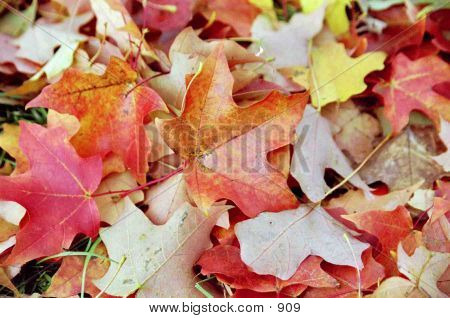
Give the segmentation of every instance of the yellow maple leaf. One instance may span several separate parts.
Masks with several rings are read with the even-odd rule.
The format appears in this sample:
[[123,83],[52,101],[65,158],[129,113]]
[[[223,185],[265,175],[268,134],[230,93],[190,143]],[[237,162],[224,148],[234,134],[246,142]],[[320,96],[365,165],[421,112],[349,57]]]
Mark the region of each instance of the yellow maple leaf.
[[325,18],[328,26],[332,32],[336,35],[340,35],[347,32],[349,30],[350,24],[349,20],[346,13],[346,7],[351,4],[351,0],[329,0],[326,12]]
[[[354,59],[348,55],[343,44],[335,42],[329,42],[317,47],[313,47],[311,52],[312,66],[311,78],[310,78],[312,90],[311,95],[313,105],[319,108],[329,103],[337,101],[342,102],[346,101],[353,95],[363,92],[367,86],[364,81],[365,76],[374,70],[383,70],[386,56],[385,52],[372,52],[364,54]],[[330,56],[334,57],[331,60]]]
[[16,159],[17,168],[16,166],[17,173],[22,173],[28,170],[29,166],[27,158],[22,151],[19,145],[20,127],[16,125],[8,124],[2,124],[3,131],[0,135],[0,147],[4,149],[11,156]]
[[253,5],[258,8],[265,14],[273,21],[277,21],[277,17],[274,9],[274,5],[273,0],[249,0],[249,2]]

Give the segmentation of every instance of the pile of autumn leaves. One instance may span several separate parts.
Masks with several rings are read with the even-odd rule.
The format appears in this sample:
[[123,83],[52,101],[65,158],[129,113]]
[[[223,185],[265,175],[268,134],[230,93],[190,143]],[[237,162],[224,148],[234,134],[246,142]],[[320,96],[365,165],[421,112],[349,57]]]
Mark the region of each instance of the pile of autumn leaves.
[[[16,162],[15,168],[2,167],[0,179],[0,282],[20,296],[11,280],[25,263],[79,248],[79,233],[91,238],[90,256],[67,254],[45,261],[62,263],[43,296],[69,297],[87,293],[91,296],[184,297],[220,296],[251,297],[446,297],[450,292],[448,284],[450,256],[450,183],[444,178],[449,168],[450,100],[448,94],[450,67],[447,62],[450,43],[442,36],[444,20],[450,16],[449,10],[436,10],[425,18],[415,20],[415,9],[399,5],[366,13],[383,26],[361,36],[356,25],[368,17],[347,18],[345,11],[356,6],[350,1],[325,1],[309,11],[306,5],[286,21],[277,21],[274,7],[262,6],[258,1],[232,0],[233,5],[219,5],[217,1],[201,1],[203,6],[193,7],[194,1],[154,1],[163,4],[181,4],[176,13],[145,11],[143,25],[164,31],[176,30],[170,39],[145,42],[128,9],[118,1],[81,1],[81,7],[73,9],[64,1],[54,1],[68,10],[70,17],[54,23],[42,16],[13,40],[11,34],[0,34],[6,48],[0,58],[0,72],[14,76],[17,72],[34,75],[18,87],[3,86],[2,104],[32,95],[25,108],[44,107],[49,109],[46,127],[23,121],[19,125],[3,124],[0,145]],[[254,42],[245,47],[232,40],[201,40],[207,38],[252,36]],[[199,12],[210,21],[199,30],[186,26]],[[96,36],[80,33],[79,28],[95,16]],[[53,43],[43,35],[41,26],[66,43]],[[30,50],[35,38],[46,40],[38,49]],[[161,74],[148,66],[158,60]],[[237,7],[242,19],[231,19]],[[216,278],[197,286],[202,277]]]

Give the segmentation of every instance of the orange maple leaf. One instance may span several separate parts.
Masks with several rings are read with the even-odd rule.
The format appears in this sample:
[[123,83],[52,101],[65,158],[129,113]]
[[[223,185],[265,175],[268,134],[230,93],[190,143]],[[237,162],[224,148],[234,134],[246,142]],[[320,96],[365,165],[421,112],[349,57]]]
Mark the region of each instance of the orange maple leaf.
[[224,198],[232,200],[247,216],[255,216],[262,211],[279,211],[298,207],[298,201],[287,186],[286,177],[267,162],[267,153],[286,145],[292,141],[295,129],[302,116],[308,97],[307,92],[286,96],[275,90],[261,101],[247,107],[239,107],[233,100],[232,95],[233,79],[222,46],[218,46],[205,61],[201,71],[192,80],[187,90],[183,112],[179,118],[157,123],[162,134],[168,145],[178,153],[185,162],[186,166],[184,174],[190,195],[200,209],[206,211],[217,199]]
[[81,156],[85,157],[100,154],[103,158],[111,152],[119,155],[140,183],[145,183],[145,174],[148,169],[147,160],[150,145],[143,126],[145,115],[154,110],[165,109],[165,105],[161,98],[152,89],[142,86],[135,87],[138,74],[126,63],[118,58],[112,57],[104,75],[86,74],[76,69],[70,69],[66,71],[60,81],[43,89],[40,95],[27,104],[27,108],[34,107],[47,107],[62,113],[68,113],[77,117],[80,121],[80,129],[71,140],[77,151]]

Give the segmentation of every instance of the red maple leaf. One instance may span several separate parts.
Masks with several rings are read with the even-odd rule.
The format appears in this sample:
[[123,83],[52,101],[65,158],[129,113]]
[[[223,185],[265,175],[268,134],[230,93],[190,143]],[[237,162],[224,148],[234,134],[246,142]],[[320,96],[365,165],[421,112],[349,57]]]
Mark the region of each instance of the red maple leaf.
[[35,124],[21,122],[20,146],[30,162],[30,170],[22,174],[11,177],[0,176],[0,200],[14,201],[26,208],[27,212],[16,238],[17,242],[9,257],[5,260],[4,264],[22,264],[33,259],[54,254],[70,247],[74,237],[80,232],[94,238],[98,234],[100,219],[96,205],[91,195],[96,189],[100,182],[102,173],[101,157],[80,158],[67,139],[67,132],[62,128],[47,129]]

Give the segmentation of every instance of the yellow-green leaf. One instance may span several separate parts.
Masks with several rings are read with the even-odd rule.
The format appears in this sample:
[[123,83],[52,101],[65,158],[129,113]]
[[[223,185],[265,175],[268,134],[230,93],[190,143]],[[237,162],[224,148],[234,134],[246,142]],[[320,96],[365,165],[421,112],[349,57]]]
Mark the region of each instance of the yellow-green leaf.
[[317,47],[313,47],[311,53],[312,63],[311,82],[313,89],[311,93],[312,98],[312,102],[315,107],[320,107],[335,101],[344,102],[354,95],[363,92],[367,86],[364,81],[365,76],[374,70],[383,70],[386,56],[385,52],[373,52],[362,55],[354,59],[348,55],[343,44],[335,42],[329,42],[325,44]]
[[323,1],[324,0],[299,0],[300,3],[302,7],[302,11],[307,14],[312,12],[319,8],[322,5]]
[[346,12],[346,6],[351,5],[351,0],[330,0],[328,6],[326,10],[326,21],[331,31],[336,35],[340,35],[347,32],[349,30],[350,24]]

